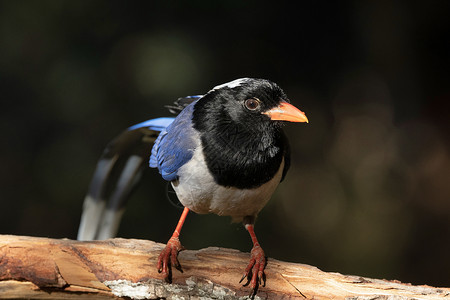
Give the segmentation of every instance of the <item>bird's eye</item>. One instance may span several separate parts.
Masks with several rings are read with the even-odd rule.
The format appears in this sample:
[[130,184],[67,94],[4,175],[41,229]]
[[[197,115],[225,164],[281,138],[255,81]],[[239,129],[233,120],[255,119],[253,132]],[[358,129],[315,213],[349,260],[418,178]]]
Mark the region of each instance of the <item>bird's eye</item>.
[[260,100],[256,98],[251,98],[246,100],[245,101],[245,106],[247,109],[252,111],[258,109],[260,106]]

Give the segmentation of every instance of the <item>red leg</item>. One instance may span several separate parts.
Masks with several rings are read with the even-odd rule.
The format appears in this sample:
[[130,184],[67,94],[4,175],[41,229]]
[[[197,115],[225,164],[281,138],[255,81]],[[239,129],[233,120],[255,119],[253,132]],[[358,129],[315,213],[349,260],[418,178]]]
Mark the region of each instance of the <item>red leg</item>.
[[246,277],[250,282],[250,286],[253,290],[257,289],[258,285],[265,284],[265,275],[264,271],[266,264],[266,259],[265,254],[258,241],[255,234],[254,229],[254,224],[245,224],[245,227],[249,233],[251,237],[253,243],[253,247],[251,251],[251,256],[250,261],[246,269],[244,275],[240,281],[241,283]]
[[189,209],[185,207],[181,216],[174,232],[168,242],[166,246],[159,256],[157,266],[158,272],[160,273],[162,272],[166,281],[170,283],[172,279],[172,273],[171,266],[173,266],[177,269],[182,272],[182,269],[177,257],[179,252],[185,249],[184,248],[179,241],[180,232],[189,211]]

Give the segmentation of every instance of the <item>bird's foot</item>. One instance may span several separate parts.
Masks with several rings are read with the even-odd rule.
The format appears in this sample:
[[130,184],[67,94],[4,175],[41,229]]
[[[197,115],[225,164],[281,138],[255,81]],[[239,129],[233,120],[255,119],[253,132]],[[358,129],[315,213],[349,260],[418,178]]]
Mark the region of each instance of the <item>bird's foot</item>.
[[259,244],[257,244],[252,247],[250,261],[246,269],[245,268],[245,273],[241,279],[240,283],[247,277],[247,282],[243,285],[245,286],[250,284],[250,288],[251,287],[255,293],[259,285],[265,286],[266,276],[264,270],[266,266],[267,262],[265,254],[263,250]]
[[181,244],[178,237],[172,237],[168,242],[166,246],[163,251],[159,255],[157,267],[159,273],[162,273],[166,282],[171,283],[172,281],[172,266],[181,272],[183,272],[180,264],[177,257],[179,252],[185,249]]

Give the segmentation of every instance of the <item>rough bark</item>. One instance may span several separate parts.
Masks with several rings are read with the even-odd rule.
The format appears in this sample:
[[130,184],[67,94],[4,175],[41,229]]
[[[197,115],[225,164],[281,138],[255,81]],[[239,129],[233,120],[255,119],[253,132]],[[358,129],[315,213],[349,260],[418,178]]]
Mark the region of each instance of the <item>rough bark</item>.
[[[186,250],[180,253],[179,260],[183,267],[183,274],[174,269],[173,284],[164,283],[155,267],[157,258],[164,245],[150,241],[129,239],[113,239],[104,241],[82,242],[65,239],[55,239],[4,235],[0,235],[0,298],[16,299],[21,298],[44,299],[115,299],[123,297],[127,299],[155,299],[159,298],[176,299],[233,299],[246,298],[250,293],[250,289],[238,283],[249,258],[249,254],[230,249],[216,248],[208,248],[195,251]],[[337,273],[328,273],[311,266],[269,259],[266,270],[267,282],[266,287],[260,287],[255,297],[263,299],[301,298],[318,299],[450,299],[450,289],[425,286],[415,286],[398,282],[344,275]]]

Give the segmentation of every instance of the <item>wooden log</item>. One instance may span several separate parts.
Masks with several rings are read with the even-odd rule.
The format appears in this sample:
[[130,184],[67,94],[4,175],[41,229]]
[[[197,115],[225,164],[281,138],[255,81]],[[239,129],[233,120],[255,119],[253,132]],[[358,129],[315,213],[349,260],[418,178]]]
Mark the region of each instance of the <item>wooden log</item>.
[[[233,299],[246,298],[250,293],[250,289],[238,283],[249,258],[249,254],[235,250],[212,247],[196,251],[186,250],[180,253],[179,258],[184,273],[174,270],[172,285],[163,281],[155,266],[157,258],[164,245],[150,241],[118,238],[104,241],[83,242],[64,239],[57,239],[4,235],[0,235],[0,299],[117,299],[123,297],[127,299],[156,299],[160,298],[173,299]],[[288,299],[292,298],[325,299],[450,299],[450,289],[425,286],[415,286],[398,282],[324,272],[312,266],[269,259],[266,270],[267,285],[258,289],[255,299]]]

